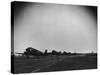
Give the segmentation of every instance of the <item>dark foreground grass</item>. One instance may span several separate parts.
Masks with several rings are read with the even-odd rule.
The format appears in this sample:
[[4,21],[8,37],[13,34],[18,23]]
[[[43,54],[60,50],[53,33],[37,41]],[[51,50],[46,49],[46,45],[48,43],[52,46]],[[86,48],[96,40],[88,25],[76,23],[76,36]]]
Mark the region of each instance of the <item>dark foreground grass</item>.
[[96,69],[97,67],[97,56],[95,55],[86,56],[85,54],[85,56],[81,55],[65,56],[67,55],[61,55],[59,56],[43,56],[37,59],[38,58],[32,58],[28,59],[24,57],[15,57],[14,60],[14,73],[24,73],[39,72],[47,72],[56,71],[60,71],[75,70],[90,69]]

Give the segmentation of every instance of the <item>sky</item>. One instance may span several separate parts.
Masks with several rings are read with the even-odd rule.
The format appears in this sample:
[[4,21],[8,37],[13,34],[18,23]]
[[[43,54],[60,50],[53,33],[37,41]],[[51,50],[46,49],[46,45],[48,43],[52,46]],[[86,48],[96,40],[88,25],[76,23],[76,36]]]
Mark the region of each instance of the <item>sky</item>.
[[14,37],[13,42],[14,45],[13,46],[14,52],[24,52],[27,47],[32,47],[44,52],[46,48],[49,51],[55,50],[58,51],[75,52],[80,53],[96,52],[97,52],[97,7],[95,6],[90,6],[74,5],[62,4],[44,3],[38,3],[18,2],[14,2],[11,4],[13,4],[12,8],[14,8],[13,11],[14,15],[13,16],[14,21],[12,24],[12,32]]

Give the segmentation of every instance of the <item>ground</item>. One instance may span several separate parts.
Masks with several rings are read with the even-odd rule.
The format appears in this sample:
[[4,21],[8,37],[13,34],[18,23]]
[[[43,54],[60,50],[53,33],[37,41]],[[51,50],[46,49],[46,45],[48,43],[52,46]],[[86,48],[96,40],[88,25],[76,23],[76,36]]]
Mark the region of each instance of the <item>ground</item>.
[[57,71],[61,71],[74,70],[89,69],[96,69],[97,67],[97,56],[95,55],[87,55],[89,56],[85,55],[73,55],[69,56],[65,55],[62,55],[58,56],[42,56],[38,58],[32,58],[28,59],[24,57],[15,57],[14,60],[14,73],[18,74],[19,73],[25,73],[40,72],[44,72]]

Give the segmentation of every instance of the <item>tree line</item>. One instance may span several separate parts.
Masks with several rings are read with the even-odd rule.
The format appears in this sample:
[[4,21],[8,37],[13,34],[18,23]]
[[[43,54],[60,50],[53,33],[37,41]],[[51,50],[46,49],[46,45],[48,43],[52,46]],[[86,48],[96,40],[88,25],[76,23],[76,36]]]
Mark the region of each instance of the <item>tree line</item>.
[[[74,53],[63,51],[64,52],[53,50],[50,52],[49,53],[47,49],[43,52],[41,52],[41,51],[31,47],[29,47],[25,49],[24,53],[17,53],[19,54],[23,54],[21,55],[28,57],[26,58],[30,58],[30,56],[37,56],[35,57],[43,56],[54,55],[58,56],[63,55],[68,55],[66,56],[73,55],[79,55],[83,53]],[[90,56],[91,55],[97,55],[97,53],[92,53],[94,52],[90,53],[86,53],[86,55]],[[11,56],[13,57],[14,56],[13,52]]]
[[41,56],[54,55],[58,55],[56,56],[63,55],[75,55],[77,53],[65,52],[66,51],[63,52],[59,51],[59,52],[55,50],[52,50],[52,52],[48,52],[47,48],[44,52],[42,52],[34,48],[30,47],[26,48],[26,49],[23,55],[27,56],[27,59],[30,55],[33,56]]

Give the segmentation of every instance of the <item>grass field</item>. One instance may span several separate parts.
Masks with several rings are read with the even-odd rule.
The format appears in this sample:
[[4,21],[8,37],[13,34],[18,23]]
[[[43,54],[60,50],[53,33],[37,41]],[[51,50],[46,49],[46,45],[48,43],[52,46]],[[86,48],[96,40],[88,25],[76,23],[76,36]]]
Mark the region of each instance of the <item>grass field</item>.
[[69,56],[65,55],[61,55],[59,56],[42,56],[38,58],[32,58],[28,59],[24,57],[15,57],[14,60],[14,72],[15,74],[20,73],[25,73],[40,72],[44,72],[57,71],[61,71],[74,70],[89,69],[96,69],[97,67],[97,56],[95,55],[88,56],[82,55],[75,55]]

